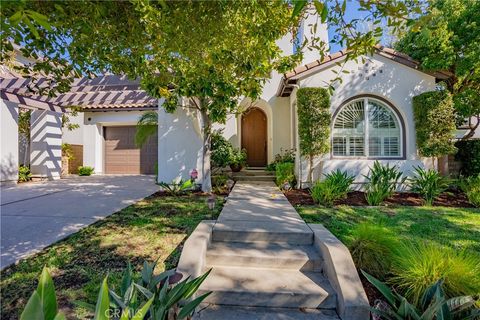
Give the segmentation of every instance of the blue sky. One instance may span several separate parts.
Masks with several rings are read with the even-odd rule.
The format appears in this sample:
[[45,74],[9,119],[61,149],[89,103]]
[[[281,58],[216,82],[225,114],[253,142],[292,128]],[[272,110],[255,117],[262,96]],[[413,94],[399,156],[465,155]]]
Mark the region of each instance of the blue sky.
[[[361,11],[359,11],[359,5],[358,0],[348,0],[347,4],[345,17],[347,21],[349,21],[356,18],[361,18],[365,17],[366,13],[367,12]],[[338,51],[342,49],[338,44],[331,44],[330,52],[333,53]],[[334,27],[329,26],[328,31],[329,35],[329,39],[332,39],[335,33]]]

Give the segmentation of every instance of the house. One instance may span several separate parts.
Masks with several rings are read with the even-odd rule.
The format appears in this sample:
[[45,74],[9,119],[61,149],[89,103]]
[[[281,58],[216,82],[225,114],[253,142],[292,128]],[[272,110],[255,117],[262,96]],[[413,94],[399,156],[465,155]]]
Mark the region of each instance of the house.
[[[334,82],[335,91],[331,97],[332,128],[330,140],[331,152],[315,159],[314,177],[338,169],[347,170],[356,176],[359,183],[376,160],[398,166],[405,174],[410,174],[415,166],[431,165],[431,161],[421,158],[417,151],[411,98],[421,93],[435,90],[437,79],[444,79],[447,75],[440,73],[430,74],[419,70],[418,63],[407,56],[388,48],[377,46],[373,55],[346,61],[347,52],[342,51],[326,56],[322,61],[317,51],[305,51],[304,64],[285,74],[272,73],[257,101],[244,100],[240,102],[244,112],[240,115],[229,115],[225,124],[215,124],[214,129],[223,129],[223,134],[233,145],[247,150],[249,167],[262,167],[273,161],[275,155],[285,150],[294,149],[296,153],[296,177],[302,186],[307,180],[308,164],[299,154],[299,147],[296,93],[300,87],[327,87],[340,71],[343,82]],[[36,153],[32,163],[32,174],[45,178],[58,178],[61,165],[58,154],[61,142],[83,145],[83,165],[94,167],[97,174],[153,174],[158,164],[158,180],[168,182],[180,178],[188,178],[191,170],[196,168],[200,173],[198,182],[202,182],[202,140],[199,116],[187,107],[188,99],[183,100],[175,113],[167,113],[161,106],[162,102],[148,96],[139,86],[138,81],[132,81],[120,76],[107,75],[94,79],[76,79],[69,92],[54,98],[32,95],[24,88],[29,80],[12,81],[1,77],[2,102],[12,110],[19,106],[37,105],[37,115],[45,115],[44,119],[34,124],[43,130],[42,137],[33,139],[31,153]],[[149,110],[158,110],[158,137],[152,139],[141,149],[134,144],[135,125],[141,114]],[[2,104],[2,172],[15,171],[18,160],[6,155],[15,153],[14,139],[3,139],[5,132],[15,131],[15,116],[3,115],[4,106]],[[300,28],[300,34],[307,38],[315,37],[328,41],[327,25],[319,23],[317,15],[310,15]],[[61,132],[61,113],[70,105],[82,106],[84,112],[73,120],[81,125],[77,132]],[[294,53],[294,42],[290,33],[277,42],[286,55]],[[44,138],[52,135],[50,128],[63,139]],[[314,31],[308,26],[318,22],[318,28]],[[9,143],[13,152],[3,153]],[[53,159],[51,150],[57,150]]]

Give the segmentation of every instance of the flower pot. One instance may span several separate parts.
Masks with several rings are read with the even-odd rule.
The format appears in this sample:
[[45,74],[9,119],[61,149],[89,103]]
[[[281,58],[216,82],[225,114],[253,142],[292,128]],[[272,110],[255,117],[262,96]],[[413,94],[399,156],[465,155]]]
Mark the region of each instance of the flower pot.
[[233,173],[234,172],[240,172],[242,170],[243,166],[240,164],[231,164],[230,167]]

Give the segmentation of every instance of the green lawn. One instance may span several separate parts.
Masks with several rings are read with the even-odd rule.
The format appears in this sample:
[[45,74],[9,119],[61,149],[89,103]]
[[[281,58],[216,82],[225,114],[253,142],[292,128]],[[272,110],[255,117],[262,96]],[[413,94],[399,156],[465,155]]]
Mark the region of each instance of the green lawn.
[[36,285],[36,280],[44,264],[51,268],[61,309],[67,314],[67,318],[85,318],[83,311],[68,302],[80,299],[94,304],[101,281],[109,273],[109,283],[118,282],[122,271],[128,261],[138,268],[145,259],[151,261],[159,259],[157,272],[176,267],[183,242],[201,220],[208,220],[217,217],[223,205],[223,199],[218,198],[218,203],[213,213],[208,208],[203,196],[187,195],[180,197],[153,197],[145,199],[113,215],[82,230],[63,241],[59,242],[14,266],[1,272],[1,319],[17,319],[22,309]]
[[321,223],[341,240],[345,241],[350,234],[353,226],[361,222],[370,222],[384,226],[403,238],[418,241],[426,240],[453,247],[480,252],[480,209],[453,208],[439,207],[420,207],[372,208],[341,206],[333,208],[325,208],[313,206],[301,206],[296,209],[307,223]]

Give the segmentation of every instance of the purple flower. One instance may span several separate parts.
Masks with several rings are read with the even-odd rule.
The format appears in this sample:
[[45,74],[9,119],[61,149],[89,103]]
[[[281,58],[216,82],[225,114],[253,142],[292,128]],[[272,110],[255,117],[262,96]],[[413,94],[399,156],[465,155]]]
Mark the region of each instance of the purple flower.
[[196,180],[198,177],[198,171],[196,169],[192,169],[190,172],[190,176],[192,180]]

